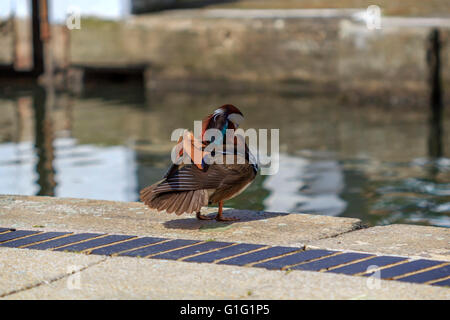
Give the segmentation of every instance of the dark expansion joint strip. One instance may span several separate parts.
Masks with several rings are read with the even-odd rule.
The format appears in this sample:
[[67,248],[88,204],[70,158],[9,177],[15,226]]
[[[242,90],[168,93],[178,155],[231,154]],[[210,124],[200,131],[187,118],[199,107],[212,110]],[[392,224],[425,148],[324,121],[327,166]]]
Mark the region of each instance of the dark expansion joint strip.
[[122,256],[172,260],[199,263],[208,263],[247,267],[264,268],[270,270],[282,270],[286,271],[301,270],[336,273],[356,276],[377,277],[381,279],[441,286],[450,286],[450,262],[423,259],[412,259],[395,256],[382,256],[364,253],[314,249],[306,250],[302,248],[216,241],[204,241],[181,239],[172,239],[153,237],[140,237],[128,235],[113,235],[97,233],[47,232],[40,231],[18,230],[11,228],[0,228],[0,247],[18,248],[70,252],[110,256]]

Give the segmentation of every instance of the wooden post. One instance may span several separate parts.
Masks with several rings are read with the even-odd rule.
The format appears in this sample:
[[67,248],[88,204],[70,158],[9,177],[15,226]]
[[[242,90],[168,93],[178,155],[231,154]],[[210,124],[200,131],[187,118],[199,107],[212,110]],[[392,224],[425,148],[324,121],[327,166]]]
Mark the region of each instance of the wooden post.
[[33,55],[33,75],[37,76],[41,75],[44,71],[44,54],[43,43],[41,37],[41,32],[40,9],[40,0],[31,0],[32,16],[32,33]]
[[43,44],[44,62],[44,71],[47,82],[53,82],[53,54],[51,44],[51,31],[48,16],[48,5],[47,0],[40,0],[40,27],[41,31],[40,34],[41,40]]
[[47,0],[40,0],[39,8],[40,20],[40,34],[41,40],[45,43],[49,41],[50,39],[50,29],[48,17],[48,5]]
[[40,189],[37,195],[47,195],[51,196],[55,195],[55,171],[53,166],[54,154],[53,143],[54,138],[53,133],[52,108],[54,101],[54,87],[52,81],[52,65],[50,41],[50,28],[48,18],[48,11],[47,0],[31,0],[32,6],[32,31],[33,53],[33,76],[38,77],[45,73],[44,86],[36,86],[33,91],[33,103],[35,118],[35,146],[38,157],[38,162],[36,168],[39,175],[38,182]]
[[440,74],[441,65],[440,52],[441,48],[440,33],[438,29],[432,29],[428,38],[427,53],[427,60],[429,71],[428,80],[429,84],[430,104],[429,128],[428,147],[428,153],[430,157],[435,158],[441,157],[443,153],[442,134],[442,118],[443,110],[442,91],[441,72]]

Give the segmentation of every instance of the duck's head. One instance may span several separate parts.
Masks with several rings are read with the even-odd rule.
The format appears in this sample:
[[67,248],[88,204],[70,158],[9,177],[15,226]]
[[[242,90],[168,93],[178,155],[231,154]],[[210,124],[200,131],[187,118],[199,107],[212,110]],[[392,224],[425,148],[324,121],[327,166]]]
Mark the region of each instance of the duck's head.
[[243,115],[240,110],[236,107],[230,104],[226,104],[217,109],[211,114],[204,118],[202,124],[202,138],[206,130],[214,128],[220,130],[225,137],[227,129],[231,129],[236,130],[244,119]]

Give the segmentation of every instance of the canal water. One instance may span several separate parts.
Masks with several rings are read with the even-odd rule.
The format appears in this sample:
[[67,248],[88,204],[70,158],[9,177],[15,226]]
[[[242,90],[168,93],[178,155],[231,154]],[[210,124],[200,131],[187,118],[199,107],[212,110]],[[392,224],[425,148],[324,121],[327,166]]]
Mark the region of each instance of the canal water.
[[259,176],[247,190],[236,198],[226,202],[226,206],[243,209],[307,213],[360,218],[369,225],[383,225],[395,223],[417,224],[450,227],[450,110],[444,112],[442,141],[445,153],[439,158],[428,158],[428,108],[411,108],[407,106],[388,107],[368,104],[356,105],[347,102],[335,95],[311,95],[258,92],[235,93],[166,91],[148,91],[139,86],[101,85],[86,87],[81,94],[48,91],[35,87],[18,87],[6,85],[0,89],[0,194],[41,195],[126,201],[137,201],[140,189],[159,180],[170,163],[170,153],[174,143],[170,141],[171,132],[177,128],[193,128],[193,120],[199,120],[222,104],[231,103],[239,107],[245,116],[244,129],[280,129],[280,149],[279,170],[276,175]]

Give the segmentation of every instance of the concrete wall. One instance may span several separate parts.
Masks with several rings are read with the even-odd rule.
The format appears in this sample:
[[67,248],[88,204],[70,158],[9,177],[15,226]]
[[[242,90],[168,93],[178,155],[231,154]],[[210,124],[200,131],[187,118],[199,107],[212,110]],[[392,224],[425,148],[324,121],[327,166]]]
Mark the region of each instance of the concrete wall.
[[336,80],[337,62],[335,58],[338,45],[338,35],[339,19],[322,17],[301,19],[283,19],[282,16],[242,18],[227,14],[211,16],[195,11],[189,11],[136,17],[120,26],[105,22],[102,26],[95,26],[89,22],[80,31],[72,32],[72,45],[71,49],[72,61],[77,64],[122,64],[126,61],[132,64],[150,64],[152,79],[157,80],[185,79],[241,81],[248,82],[266,82],[272,85],[277,82],[302,84],[306,83],[327,84]]
[[13,60],[13,40],[10,34],[11,25],[10,21],[0,20],[0,64],[5,65],[11,64]]
[[84,65],[111,65],[146,64],[150,65],[149,85],[154,87],[166,82],[170,86],[182,86],[180,79],[207,83],[207,88],[213,84],[212,80],[224,81],[237,87],[257,85],[267,88],[287,87],[292,91],[339,90],[348,98],[371,102],[378,100],[390,104],[426,104],[427,95],[426,40],[431,27],[437,26],[441,27],[444,44],[442,53],[444,84],[448,86],[450,75],[449,59],[450,55],[449,35],[450,21],[385,18],[381,30],[368,30],[365,24],[353,18],[354,10],[289,10],[251,10],[247,11],[225,10],[189,10],[135,17],[124,23],[85,21],[81,30],[71,31],[71,55],[73,63]]
[[428,69],[426,59],[426,49],[430,30],[435,27],[440,27],[443,47],[441,53],[443,84],[449,98],[450,84],[450,67],[449,63],[450,53],[450,19],[443,24],[434,23],[432,18],[425,23],[419,19],[404,19],[403,23],[397,18],[385,18],[383,28],[375,31],[369,30],[363,25],[354,21],[344,20],[340,22],[338,70],[340,89],[350,98],[361,97],[365,95],[367,99],[377,100],[388,96],[388,104],[426,104],[428,97]]
[[[393,105],[422,105],[427,103],[426,42],[431,28],[438,27],[442,30],[443,45],[442,56],[443,78],[448,98],[450,98],[450,19],[383,18],[381,30],[369,30],[364,23],[355,18],[356,10],[184,10],[137,16],[121,22],[82,19],[81,30],[68,31],[64,26],[54,26],[55,58],[60,65],[65,61],[81,66],[110,67],[148,66],[147,83],[149,87],[191,88],[194,83],[208,89],[226,86],[239,89],[245,88],[280,89],[296,92],[333,91],[341,92],[346,99]],[[62,39],[70,43],[70,51],[65,53]]]

